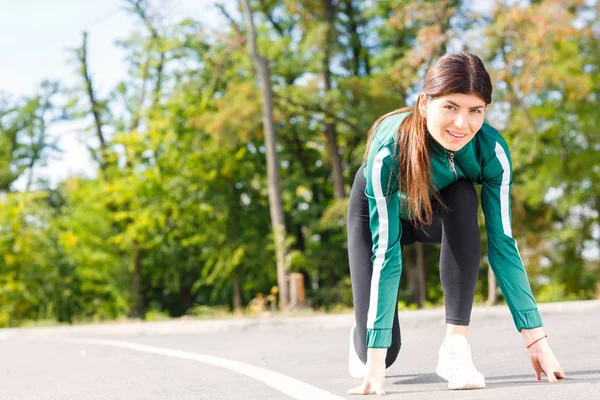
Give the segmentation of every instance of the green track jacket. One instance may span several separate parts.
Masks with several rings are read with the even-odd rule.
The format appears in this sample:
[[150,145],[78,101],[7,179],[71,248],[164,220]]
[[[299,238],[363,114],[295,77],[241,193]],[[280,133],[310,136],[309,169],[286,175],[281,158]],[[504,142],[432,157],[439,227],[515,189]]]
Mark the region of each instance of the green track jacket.
[[[498,132],[485,122],[480,130],[469,143],[457,152],[449,152],[431,138],[430,143],[431,179],[436,190],[440,190],[459,179],[465,179],[473,183],[482,185],[481,200],[488,238],[488,255],[491,266],[511,312],[517,329],[541,327],[542,323],[516,243],[512,236],[510,191],[512,183],[512,164],[507,144]],[[383,119],[374,134],[364,170],[366,185],[365,193],[368,198],[373,246],[373,270],[367,326],[367,348],[388,348],[391,344],[393,319],[402,268],[402,261],[400,240],[402,233],[400,218],[407,219],[406,196],[398,192],[398,181],[399,161],[394,155],[397,128],[407,114],[397,114]]]

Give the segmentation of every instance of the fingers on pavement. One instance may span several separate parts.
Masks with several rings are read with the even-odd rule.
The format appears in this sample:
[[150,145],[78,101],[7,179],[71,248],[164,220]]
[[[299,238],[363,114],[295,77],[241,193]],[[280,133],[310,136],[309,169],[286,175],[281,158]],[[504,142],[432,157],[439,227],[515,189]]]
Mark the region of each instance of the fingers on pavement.
[[354,395],[368,395],[375,394],[380,396],[384,396],[385,392],[382,387],[374,388],[370,385],[367,383],[358,386],[347,391],[347,394]]

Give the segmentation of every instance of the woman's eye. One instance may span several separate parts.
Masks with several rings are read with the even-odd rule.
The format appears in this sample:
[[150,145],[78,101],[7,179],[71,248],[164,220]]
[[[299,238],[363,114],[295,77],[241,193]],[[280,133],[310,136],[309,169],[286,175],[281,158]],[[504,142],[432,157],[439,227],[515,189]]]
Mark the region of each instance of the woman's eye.
[[450,110],[454,110],[455,109],[454,106],[448,105],[447,105],[444,107]]
[[480,114],[481,112],[481,110],[477,109],[473,110],[472,111],[472,112]]

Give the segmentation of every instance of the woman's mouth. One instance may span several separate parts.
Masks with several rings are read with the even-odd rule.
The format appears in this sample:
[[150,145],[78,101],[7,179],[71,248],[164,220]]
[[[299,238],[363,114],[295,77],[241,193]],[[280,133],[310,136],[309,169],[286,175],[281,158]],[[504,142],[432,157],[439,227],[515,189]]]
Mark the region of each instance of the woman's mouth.
[[468,134],[462,134],[460,133],[447,130],[445,131],[450,135],[455,138],[460,139],[464,138],[468,136]]

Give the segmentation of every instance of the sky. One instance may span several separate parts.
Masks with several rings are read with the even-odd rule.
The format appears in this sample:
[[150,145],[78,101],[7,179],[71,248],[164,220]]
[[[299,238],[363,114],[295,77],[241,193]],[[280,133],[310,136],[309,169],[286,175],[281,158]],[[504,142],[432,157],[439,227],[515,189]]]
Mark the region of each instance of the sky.
[[[115,45],[115,40],[127,38],[133,32],[142,28],[138,18],[124,10],[125,2],[121,0],[19,0],[0,0],[0,91],[14,98],[35,95],[44,79],[57,80],[70,87],[79,84],[80,78],[77,72],[78,67],[73,50],[82,45],[82,31],[88,31],[88,56],[95,87],[101,96],[109,92],[125,74],[126,66],[123,60],[124,53]],[[86,138],[81,136],[81,124],[64,124],[52,128],[49,133],[59,138],[58,144],[64,152],[59,159],[51,161],[48,167],[36,170],[36,175],[50,180],[53,185],[73,174],[92,176],[96,168],[91,162],[88,150],[83,143]],[[176,21],[190,16],[210,26],[216,26],[222,19],[214,6],[215,0],[153,0],[152,4],[157,5],[168,21]],[[234,12],[235,0],[219,0]],[[14,189],[22,189],[25,182],[17,182]]]

